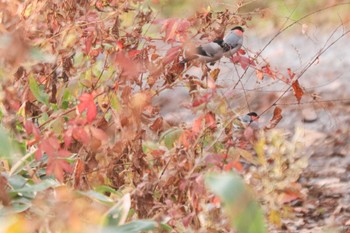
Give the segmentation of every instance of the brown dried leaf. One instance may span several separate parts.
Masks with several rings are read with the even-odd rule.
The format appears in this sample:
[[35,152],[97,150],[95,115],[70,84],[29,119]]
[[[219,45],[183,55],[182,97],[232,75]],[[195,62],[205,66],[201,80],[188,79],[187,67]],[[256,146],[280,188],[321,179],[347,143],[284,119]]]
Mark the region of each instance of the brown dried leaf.
[[292,83],[292,87],[294,91],[294,94],[299,104],[304,93],[302,89],[299,84],[298,80],[297,80]]
[[277,106],[274,110],[274,113],[272,118],[269,123],[269,124],[264,127],[264,130],[269,130],[275,128],[277,124],[278,124],[283,117],[281,114],[282,113],[282,109],[278,107]]
[[162,130],[163,128],[163,119],[162,117],[158,117],[152,124],[150,127],[150,129],[154,132],[158,132]]

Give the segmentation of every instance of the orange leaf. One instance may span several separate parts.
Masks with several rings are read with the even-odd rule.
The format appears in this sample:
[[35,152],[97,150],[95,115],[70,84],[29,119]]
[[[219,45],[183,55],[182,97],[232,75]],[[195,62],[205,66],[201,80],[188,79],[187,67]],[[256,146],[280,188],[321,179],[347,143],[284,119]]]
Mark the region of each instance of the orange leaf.
[[294,91],[294,94],[299,104],[300,104],[301,99],[304,93],[302,89],[299,84],[298,80],[297,80],[292,83],[292,87]]
[[282,109],[278,107],[277,106],[274,110],[273,116],[268,125],[264,127],[264,130],[269,130],[275,128],[276,126],[280,121],[283,117],[281,113],[282,113]]
[[179,140],[179,142],[186,148],[187,148],[191,147],[194,139],[194,135],[192,131],[188,130],[186,130],[180,135]]
[[216,81],[220,72],[220,69],[218,68],[215,69],[210,72],[210,77],[214,80]]
[[256,75],[258,79],[262,81],[264,78],[264,73],[262,71],[258,70],[256,70]]
[[202,124],[203,116],[199,116],[194,122],[192,127],[192,131],[197,134],[198,133],[200,132],[202,128]]
[[84,169],[84,164],[82,160],[81,159],[77,159],[74,169],[73,175],[74,181],[73,180],[74,186],[74,188],[78,188],[79,186],[80,181],[82,173],[83,173]]
[[241,172],[243,171],[243,165],[238,161],[233,161],[229,162],[226,166],[225,164],[224,169],[226,171],[231,171],[233,167],[234,168],[235,168],[236,171]]
[[288,203],[289,203],[300,198],[300,194],[297,192],[289,190],[286,190],[282,195],[281,200],[283,204]]

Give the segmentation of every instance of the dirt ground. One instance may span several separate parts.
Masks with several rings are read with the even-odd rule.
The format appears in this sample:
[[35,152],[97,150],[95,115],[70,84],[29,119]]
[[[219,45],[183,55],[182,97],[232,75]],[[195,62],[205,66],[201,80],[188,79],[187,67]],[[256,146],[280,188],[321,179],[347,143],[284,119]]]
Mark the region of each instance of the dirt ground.
[[[306,193],[306,198],[293,207],[297,217],[292,221],[284,222],[284,230],[274,232],[299,232],[308,233],[327,232],[331,233],[335,232],[350,233],[350,103],[350,75],[348,71],[350,64],[350,48],[348,44],[350,36],[348,35],[338,41],[324,53],[318,57],[317,61],[303,74],[299,81],[305,93],[300,104],[296,104],[292,91],[287,92],[286,97],[277,103],[283,110],[283,118],[278,127],[292,133],[296,126],[303,128],[304,132],[304,156],[309,158],[308,166],[302,174],[299,181]],[[288,67],[297,74],[303,69],[322,48],[338,38],[342,32],[341,28],[332,35],[334,28],[311,28],[304,34],[302,30],[284,34],[276,38],[261,55],[270,63],[271,67],[286,73]],[[235,100],[232,104],[233,107],[246,111],[264,112],[286,88],[286,86],[274,80],[266,79],[258,82],[253,69],[242,78],[242,82],[232,93],[229,89],[237,80],[238,75],[242,74],[242,70],[236,69],[228,60],[223,59],[217,66],[221,69],[218,83],[226,88],[221,91]],[[168,120],[177,122],[184,121],[190,122],[193,117],[192,113],[185,108],[179,109],[188,99],[187,91],[179,87],[171,91],[163,94],[160,98],[165,103],[162,109],[164,117]],[[260,51],[272,37],[273,33],[263,36],[256,36],[252,30],[246,34],[244,45],[246,49],[255,52]],[[273,107],[261,117],[262,124],[267,123],[271,117]],[[199,70],[190,71],[198,74]]]

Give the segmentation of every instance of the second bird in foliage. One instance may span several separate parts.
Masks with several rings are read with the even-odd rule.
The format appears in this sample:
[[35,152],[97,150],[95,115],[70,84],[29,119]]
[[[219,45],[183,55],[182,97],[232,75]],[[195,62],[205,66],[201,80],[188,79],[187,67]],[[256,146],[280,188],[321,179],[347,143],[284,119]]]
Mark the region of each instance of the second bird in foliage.
[[213,41],[195,48],[194,51],[190,52],[186,57],[181,63],[185,63],[192,60],[197,60],[200,62],[209,63],[212,65],[218,60],[222,58],[223,56],[230,57],[240,49],[243,43],[243,35],[244,29],[240,26],[236,26],[230,30],[228,34],[222,39],[216,40]]

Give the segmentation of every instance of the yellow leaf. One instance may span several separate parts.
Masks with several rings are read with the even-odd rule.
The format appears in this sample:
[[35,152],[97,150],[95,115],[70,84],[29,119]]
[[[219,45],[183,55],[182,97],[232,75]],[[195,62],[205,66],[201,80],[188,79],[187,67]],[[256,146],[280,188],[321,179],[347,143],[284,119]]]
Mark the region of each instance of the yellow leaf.
[[262,136],[254,146],[255,151],[257,154],[260,165],[261,163],[264,167],[265,166],[267,162],[266,163],[266,158],[264,150],[265,144],[266,144],[264,136]]
[[279,213],[279,211],[274,210],[271,210],[270,214],[269,212],[269,222],[270,222],[279,227],[281,226],[281,217]]
[[216,81],[220,72],[220,69],[218,68],[215,69],[210,72],[210,77],[215,81]]

